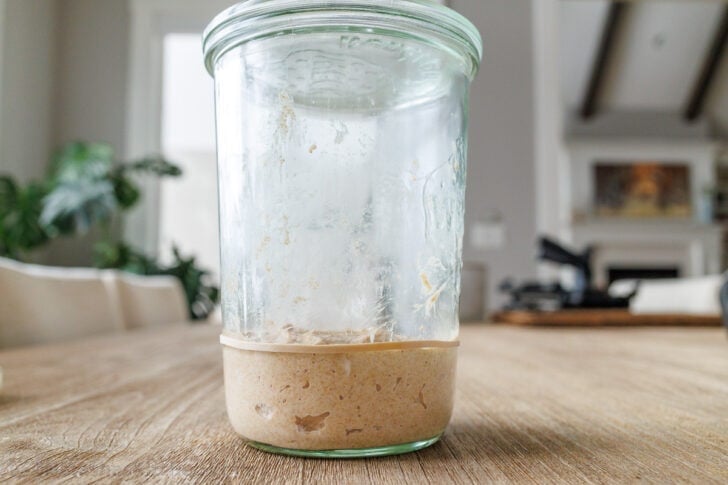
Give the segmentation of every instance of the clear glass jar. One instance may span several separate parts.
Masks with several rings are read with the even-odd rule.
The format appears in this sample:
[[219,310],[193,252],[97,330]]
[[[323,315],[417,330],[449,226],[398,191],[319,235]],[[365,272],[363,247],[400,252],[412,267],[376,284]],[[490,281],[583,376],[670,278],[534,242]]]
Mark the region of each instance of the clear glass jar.
[[480,37],[474,26],[459,14],[427,0],[252,0],[236,5],[216,18],[205,33],[205,61],[216,82],[221,228],[223,347],[227,409],[234,429],[255,446],[271,451],[308,456],[371,456],[412,451],[435,443],[446,428],[452,413],[456,365],[467,143],[468,91],[483,52]]

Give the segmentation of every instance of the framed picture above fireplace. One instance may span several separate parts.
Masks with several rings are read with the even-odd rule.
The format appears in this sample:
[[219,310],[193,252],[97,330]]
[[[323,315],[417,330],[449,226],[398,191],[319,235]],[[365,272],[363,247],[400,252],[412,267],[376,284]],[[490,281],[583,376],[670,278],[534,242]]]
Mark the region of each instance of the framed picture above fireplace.
[[597,284],[607,286],[612,278],[629,276],[624,272],[618,275],[615,270],[638,270],[642,277],[652,273],[664,277],[671,276],[675,269],[681,278],[721,273],[723,225],[707,223],[700,218],[705,189],[716,185],[715,164],[718,146],[710,140],[679,138],[582,137],[569,139],[563,167],[568,190],[559,192],[563,220],[567,221],[566,240],[576,247],[594,246],[594,273]]
[[663,163],[655,161],[611,161],[599,160],[593,165],[594,213],[597,217],[633,219],[655,218],[686,219],[693,215],[690,169],[688,163]]

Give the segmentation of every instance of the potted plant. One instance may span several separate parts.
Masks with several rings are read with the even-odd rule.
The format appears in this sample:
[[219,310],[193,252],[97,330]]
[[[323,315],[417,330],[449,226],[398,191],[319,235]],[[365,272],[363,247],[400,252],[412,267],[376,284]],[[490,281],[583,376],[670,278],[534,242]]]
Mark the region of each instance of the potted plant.
[[115,223],[139,203],[142,193],[136,180],[137,176],[178,177],[183,173],[180,168],[161,157],[153,157],[127,162],[116,159],[111,145],[99,143],[72,142],[62,147],[54,158],[49,175],[44,181],[20,185],[11,176],[0,176],[0,256],[26,261],[32,253],[57,238],[87,234],[94,227],[100,228],[100,240],[95,243],[95,266],[105,269],[116,269],[142,275],[170,275],[179,279],[185,291],[191,319],[204,320],[213,310],[219,299],[219,288],[208,281],[209,275],[206,270],[199,268],[195,259],[183,256],[177,248],[173,248],[174,262],[164,266],[155,257],[143,254],[116,236]]

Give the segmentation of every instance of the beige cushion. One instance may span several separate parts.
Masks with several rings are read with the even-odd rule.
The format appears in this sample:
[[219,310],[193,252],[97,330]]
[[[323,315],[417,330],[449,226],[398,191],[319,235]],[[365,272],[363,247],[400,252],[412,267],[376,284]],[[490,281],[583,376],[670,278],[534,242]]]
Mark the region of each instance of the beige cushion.
[[28,265],[0,258],[0,348],[60,341],[93,335],[117,332],[148,325],[152,326],[188,320],[181,285],[172,278],[152,278],[147,282],[143,282],[143,278],[129,277],[118,272],[89,269],[71,269]]
[[176,278],[169,276],[163,276],[145,277],[132,275],[120,274],[117,282],[117,286],[126,329],[132,329],[146,327],[155,327],[175,323],[180,323],[188,321],[189,317],[186,300],[180,283]]

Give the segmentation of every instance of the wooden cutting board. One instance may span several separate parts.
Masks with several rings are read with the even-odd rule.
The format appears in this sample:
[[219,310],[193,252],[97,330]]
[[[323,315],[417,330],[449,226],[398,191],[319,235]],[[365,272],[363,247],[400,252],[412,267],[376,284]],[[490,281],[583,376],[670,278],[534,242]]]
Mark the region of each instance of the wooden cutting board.
[[627,310],[617,309],[595,310],[567,310],[551,312],[508,311],[496,313],[492,317],[492,322],[520,326],[575,326],[589,327],[610,326],[680,326],[709,327],[722,326],[721,318],[713,316],[704,316],[669,314],[663,315],[634,315]]

